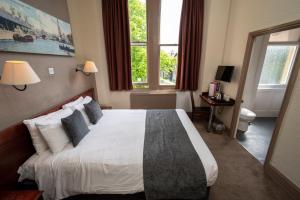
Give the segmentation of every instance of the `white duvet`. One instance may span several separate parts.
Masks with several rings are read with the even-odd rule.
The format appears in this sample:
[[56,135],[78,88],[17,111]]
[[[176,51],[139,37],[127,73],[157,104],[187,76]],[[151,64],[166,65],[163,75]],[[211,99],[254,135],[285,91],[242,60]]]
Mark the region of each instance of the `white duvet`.
[[[52,154],[48,151],[40,155],[34,155],[19,168],[20,180],[26,179],[34,179],[37,183],[40,190],[44,191],[44,197],[46,200],[59,199],[78,194],[128,194],[144,191],[143,178],[143,151],[145,128],[146,110],[103,110],[103,116],[99,122],[95,125],[90,127],[91,131],[80,143],[75,149],[70,143],[62,152],[56,154]],[[184,110],[177,109],[177,113],[182,123],[186,130],[191,141],[203,164],[206,174],[208,186],[212,186],[217,178],[218,170],[216,162],[214,158],[198,132],[188,117]]]

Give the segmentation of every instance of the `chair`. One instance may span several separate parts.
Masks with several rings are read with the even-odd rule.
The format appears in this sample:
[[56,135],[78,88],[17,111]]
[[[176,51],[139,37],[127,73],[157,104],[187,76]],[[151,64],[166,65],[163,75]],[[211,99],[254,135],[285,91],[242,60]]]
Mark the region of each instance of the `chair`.
[[194,100],[193,91],[190,91],[190,95],[192,107],[191,120],[194,121],[196,119],[207,119],[209,115],[210,109],[209,107],[196,107],[195,104]]

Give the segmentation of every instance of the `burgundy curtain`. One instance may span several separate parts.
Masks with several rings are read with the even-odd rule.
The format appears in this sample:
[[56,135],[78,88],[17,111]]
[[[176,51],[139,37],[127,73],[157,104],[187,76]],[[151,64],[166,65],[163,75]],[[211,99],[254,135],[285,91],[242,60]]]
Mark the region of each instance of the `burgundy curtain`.
[[102,0],[102,5],[103,25],[105,40],[107,61],[108,67],[110,90],[128,90],[132,89],[131,72],[130,42],[129,18],[128,11],[128,0]]
[[204,0],[184,0],[182,7],[179,38],[178,62],[178,66],[176,84],[176,89],[183,90],[197,90],[198,88],[199,71],[201,58],[202,38],[203,25],[204,7]]

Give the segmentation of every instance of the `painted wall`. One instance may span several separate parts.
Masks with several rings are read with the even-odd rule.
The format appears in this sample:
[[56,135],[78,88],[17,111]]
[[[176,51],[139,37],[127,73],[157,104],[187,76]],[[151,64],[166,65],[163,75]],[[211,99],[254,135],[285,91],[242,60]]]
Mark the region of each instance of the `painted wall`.
[[199,88],[195,96],[195,104],[198,105],[200,101],[199,94],[204,91],[208,91],[208,87],[210,82],[214,80],[218,65],[222,64],[222,61],[224,50],[228,22],[231,0],[205,0],[205,13],[204,20],[203,41],[201,61],[200,69],[200,73]]
[[254,108],[254,104],[256,96],[259,81],[261,72],[262,71],[262,67],[261,67],[265,57],[265,54],[267,46],[269,39],[269,37],[261,36],[257,37],[256,36],[253,46],[250,60],[249,67],[245,84],[244,92],[243,97],[244,103],[243,101],[242,107],[249,108],[247,109],[253,110]]
[[[72,57],[53,56],[32,54],[8,53],[0,52],[0,72],[2,72],[2,66],[6,60],[27,60],[40,78],[41,82],[33,85],[29,85],[26,91],[20,92],[14,89],[10,86],[0,85],[0,130],[5,128],[26,118],[28,118],[79,93],[91,87],[93,83],[93,78],[88,78],[78,73],[75,73],[75,67],[77,63],[76,59]],[[65,21],[69,22],[67,5],[65,0],[42,0],[38,1],[32,0],[24,0],[24,2],[44,11]],[[55,75],[50,77],[48,74],[48,67],[54,67],[55,71]]]
[[[279,135],[271,161],[271,165],[278,169],[282,173],[295,184],[300,188],[300,175],[299,171],[300,167],[300,136],[299,132],[300,128],[299,126],[299,122],[300,104],[299,106],[300,98],[300,74],[299,72],[295,87],[293,91],[287,111],[285,116],[280,130]],[[300,64],[300,62],[297,63]]]
[[[244,56],[248,33],[254,31],[288,22],[295,20],[300,19],[300,0],[284,0],[286,1],[278,0],[232,0],[231,5],[227,36],[224,51],[224,55],[222,63],[225,64],[237,66],[231,83],[224,83],[224,88],[225,92],[234,98],[236,97],[240,74]],[[219,117],[227,126],[230,126],[233,110],[233,108],[226,108]],[[207,73],[205,76],[209,76]]]
[[73,31],[73,35],[76,47],[77,52],[76,56],[78,60],[84,60],[89,59],[95,61],[97,67],[99,71],[95,76],[96,83],[97,87],[98,98],[101,104],[107,104],[112,106],[115,108],[130,108],[130,92],[111,92],[109,89],[108,74],[107,63],[106,59],[104,38],[102,16],[102,1],[96,0],[89,0],[89,4],[85,1],[79,0],[67,0]]
[[[95,61],[99,71],[96,75],[96,80],[98,95],[98,97],[101,103],[111,105],[115,108],[130,108],[130,92],[111,92],[109,89],[107,66],[105,51],[102,17],[102,9],[101,1],[93,0],[89,0],[89,4],[81,0],[67,0],[73,30],[73,34],[76,46],[78,60],[90,59]],[[223,55],[223,50],[225,43],[225,35],[227,23],[229,15],[230,0],[205,0],[205,14],[202,57],[200,72],[199,90],[195,92],[195,104],[200,105],[199,94],[202,90],[207,90],[208,84],[214,77],[214,74],[217,66],[221,63]],[[187,107],[184,105],[178,105],[178,107]],[[86,13],[83,15],[80,13]]]
[[253,111],[256,113],[257,117],[278,117],[283,100],[286,89],[286,85],[281,88],[259,88],[256,93]]
[[[247,38],[249,32],[300,19],[300,0],[250,0],[232,0],[228,30],[225,48],[224,51],[223,64],[235,65],[237,68],[232,82],[225,85],[225,92],[231,96],[236,98],[236,95],[241,68],[243,61]],[[300,75],[298,75],[298,79],[293,94],[292,100],[290,103],[276,147],[271,164],[300,188],[300,176],[299,172],[300,164],[299,146],[300,140],[298,123],[299,124],[300,94]],[[219,117],[228,125],[230,125],[232,117],[232,109],[224,109],[224,111]]]

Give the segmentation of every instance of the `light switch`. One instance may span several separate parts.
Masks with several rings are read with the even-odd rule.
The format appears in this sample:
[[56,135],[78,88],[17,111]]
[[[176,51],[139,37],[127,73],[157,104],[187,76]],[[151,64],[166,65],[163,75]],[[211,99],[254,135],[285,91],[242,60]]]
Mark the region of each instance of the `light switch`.
[[55,73],[54,68],[48,68],[49,74],[50,75],[54,75]]

